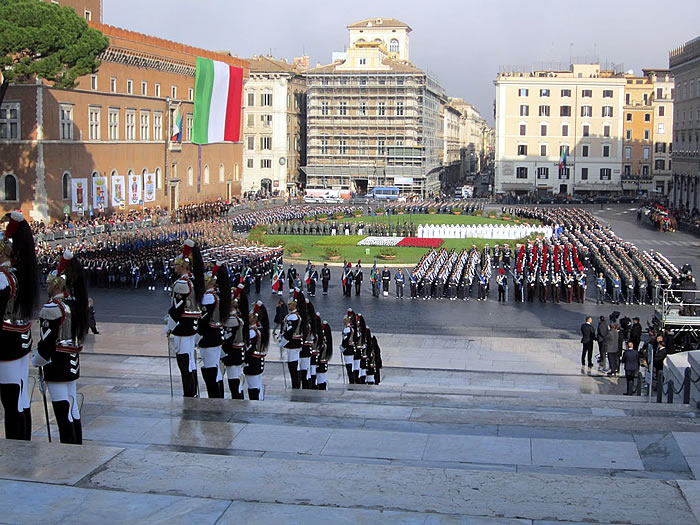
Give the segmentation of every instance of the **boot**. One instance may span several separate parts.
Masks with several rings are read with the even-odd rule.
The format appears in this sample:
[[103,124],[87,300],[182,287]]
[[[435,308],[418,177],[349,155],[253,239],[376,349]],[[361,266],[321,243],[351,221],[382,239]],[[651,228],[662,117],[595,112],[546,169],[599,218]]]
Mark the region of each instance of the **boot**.
[[196,390],[195,383],[196,375],[193,376],[192,372],[189,371],[189,355],[185,354],[177,354],[176,361],[181,374],[183,390],[183,397],[195,397]]
[[355,384],[360,384],[360,381],[359,370],[353,370],[354,381],[352,382]]
[[23,439],[28,441],[31,440],[32,426],[32,421],[30,408],[25,408],[23,412],[24,420],[24,435]]
[[60,443],[69,444],[73,444],[77,441],[75,434],[75,428],[68,417],[70,409],[70,403],[67,401],[57,401],[52,403],[56,421],[58,426],[59,432]]
[[20,393],[20,386],[16,384],[2,384],[0,387],[0,396],[4,410],[5,416],[5,435],[7,439],[24,440],[26,435],[25,428],[25,417],[22,412],[18,412],[17,409]]
[[316,375],[312,375],[310,381],[310,385],[311,389],[317,389],[316,378],[317,377]]
[[217,381],[216,379],[218,371],[216,367],[209,368],[202,368],[202,375],[204,379],[207,390],[208,398],[223,398],[222,391],[223,385],[221,381]]
[[310,386],[308,378],[308,371],[306,370],[300,370],[299,372],[298,370],[299,379],[301,386],[302,389],[309,389]]
[[244,399],[244,394],[240,387],[240,379],[229,379],[228,381],[230,392],[231,390],[232,399]]
[[301,387],[299,373],[297,369],[298,361],[291,361],[287,363],[292,385],[292,389],[300,389]]
[[355,380],[354,373],[352,368],[352,364],[345,364],[346,369],[348,378],[350,384],[355,384]]
[[249,400],[259,400],[260,389],[248,389],[249,395]]
[[81,421],[80,419],[76,419],[74,418],[73,424],[73,428],[75,439],[75,440],[74,444],[81,445],[82,445],[83,441],[82,440],[82,428]]
[[317,390],[327,391],[328,389],[327,383],[321,383],[315,386]]

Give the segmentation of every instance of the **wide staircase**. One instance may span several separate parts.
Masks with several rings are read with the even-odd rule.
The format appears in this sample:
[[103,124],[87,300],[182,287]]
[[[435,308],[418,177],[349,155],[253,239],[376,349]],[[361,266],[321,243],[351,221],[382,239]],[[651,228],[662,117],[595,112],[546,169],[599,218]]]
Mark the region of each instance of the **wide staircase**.
[[286,390],[280,362],[266,365],[266,397],[263,402],[181,398],[178,377],[174,378],[175,397],[171,397],[166,358],[88,354],[83,360],[83,447],[56,444],[57,430],[52,420],[53,444],[48,443],[41,396],[37,387],[33,398],[34,436],[32,442],[2,441],[0,452],[0,523],[381,523],[549,524],[554,523],[693,524],[700,523],[700,414],[692,406],[649,403],[645,397],[599,394],[601,382],[618,386],[614,381],[586,370],[571,388],[553,376],[475,373],[433,370],[385,369],[381,386],[344,385],[341,366],[332,367],[330,392]]

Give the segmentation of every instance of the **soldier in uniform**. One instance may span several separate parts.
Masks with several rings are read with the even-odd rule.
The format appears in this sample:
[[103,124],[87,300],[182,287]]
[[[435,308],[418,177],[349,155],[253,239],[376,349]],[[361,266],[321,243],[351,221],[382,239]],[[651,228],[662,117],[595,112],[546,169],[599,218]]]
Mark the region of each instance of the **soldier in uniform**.
[[391,279],[391,274],[386,265],[384,267],[381,278],[382,282],[382,290],[385,297],[389,295],[389,287]]
[[342,278],[343,294],[344,297],[351,297],[352,286],[353,276],[352,266],[350,262],[347,262],[344,267]]
[[225,367],[232,399],[244,399],[242,384],[242,376],[246,350],[248,346],[249,324],[249,318],[247,314],[249,308],[247,295],[242,284],[238,284],[234,292],[229,315],[224,324],[224,339],[222,347],[224,354],[222,361]]
[[397,299],[403,299],[404,291],[404,283],[405,279],[401,268],[399,268],[394,277],[396,285],[396,295]]
[[602,272],[601,272],[596,279],[596,304],[604,304],[605,293],[606,285],[606,281]]
[[328,390],[328,383],[327,374],[329,366],[328,365],[333,355],[333,345],[331,329],[329,324],[324,320],[321,326],[321,330],[318,347],[318,363],[316,371],[316,389],[321,390]]
[[297,286],[297,272],[293,265],[291,265],[287,272],[288,285],[289,289],[289,294],[291,295]]
[[302,343],[301,350],[299,354],[298,369],[299,380],[302,389],[309,389],[311,385],[309,381],[310,377],[310,366],[312,349],[314,344],[314,333],[315,311],[312,303],[306,298],[305,311],[306,314],[301,316],[302,328]]
[[37,299],[38,285],[38,268],[33,235],[31,229],[21,213],[14,210],[9,216],[9,220],[4,234],[0,235],[0,311],[2,318],[0,364],[0,399],[4,408],[5,438],[10,439],[31,440],[31,430],[30,395],[27,387],[29,356],[32,350],[31,323]]
[[223,263],[217,262],[211,270],[205,276],[205,292],[202,299],[202,316],[198,324],[198,334],[202,337],[198,345],[202,354],[202,374],[209,398],[224,398],[223,377],[219,366],[222,350],[224,325],[230,316],[231,292],[231,281],[226,268]]
[[[361,260],[358,261],[355,267],[353,278],[355,286],[355,292],[356,296],[360,296],[361,287],[363,280],[363,271],[361,265]],[[353,224],[354,227],[354,223]]]
[[307,286],[310,297],[315,297],[316,287],[318,279],[318,273],[316,269],[315,270],[315,265],[312,264],[309,271],[309,282]]
[[[285,348],[287,351],[287,364],[293,389],[299,389],[301,385],[299,379],[298,368],[299,362],[299,355],[302,344],[302,322],[301,317],[297,310],[297,302],[293,300],[288,303],[288,313],[285,319],[284,326],[284,330],[281,335],[280,342],[280,348]],[[303,299],[303,295],[299,294],[299,296]]]
[[175,272],[178,277],[172,287],[171,298],[171,306],[166,317],[166,324],[165,331],[167,337],[174,336],[170,342],[171,351],[176,355],[176,360],[181,374],[184,397],[195,397],[198,393],[198,385],[195,358],[195,341],[201,313],[200,305],[204,290],[203,264],[199,247],[189,238],[184,244],[182,254],[175,259]]
[[261,287],[263,275],[263,271],[260,263],[259,262],[255,264],[253,269],[253,273],[255,289],[255,293],[259,294],[261,290]]
[[82,342],[88,328],[88,297],[82,265],[73,256],[71,252],[65,251],[57,268],[47,279],[47,289],[49,300],[40,311],[41,333],[41,340],[31,361],[34,366],[43,367],[43,373],[49,390],[55,417],[59,430],[60,443],[82,444],[82,430],[76,384],[80,374],[79,354],[82,350]]
[[326,262],[325,262],[321,271],[321,278],[323,291],[323,295],[328,295],[328,285],[331,279],[331,273]]
[[352,309],[348,309],[347,314],[344,319],[344,328],[342,334],[342,338],[341,347],[343,351],[343,361],[347,373],[349,384],[355,384],[355,379],[353,371],[353,365],[355,349],[355,341],[356,321]]
[[249,344],[246,352],[245,361],[246,365],[244,371],[248,388],[249,400],[264,400],[264,389],[262,383],[262,377],[264,370],[265,358],[268,350],[270,333],[269,320],[265,306],[258,302],[249,316],[249,335],[248,333]]
[[500,268],[497,275],[496,279],[498,286],[498,302],[506,302],[507,298],[507,279],[504,268]]
[[417,281],[416,276],[415,276],[413,271],[408,274],[410,286],[410,299],[416,299],[417,297]]

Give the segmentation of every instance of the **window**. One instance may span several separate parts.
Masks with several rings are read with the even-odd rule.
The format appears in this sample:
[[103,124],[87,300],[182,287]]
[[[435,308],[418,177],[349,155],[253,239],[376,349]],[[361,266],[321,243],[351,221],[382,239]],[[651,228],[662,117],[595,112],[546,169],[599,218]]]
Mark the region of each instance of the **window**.
[[644,160],[648,160],[650,157],[650,147],[643,147],[643,158]]
[[632,120],[632,113],[626,113],[626,117],[625,117],[627,122],[631,122]]
[[646,122],[650,122],[651,118],[651,115],[649,113],[645,113],[644,116],[644,121]]
[[129,80],[131,79],[127,80],[127,94],[133,94],[133,80]]
[[585,98],[591,98],[592,96],[592,90],[588,89],[584,89],[583,91],[582,89],[582,97]]
[[193,128],[193,115],[194,114],[188,113],[186,117],[186,135],[187,139],[186,140],[191,142],[192,138]]
[[659,106],[658,109],[658,115],[661,116],[665,116],[665,107],[663,106]]
[[125,140],[130,141],[136,140],[135,134],[136,132],[136,127],[135,120],[136,112],[132,110],[127,110],[125,113]]
[[540,132],[541,136],[547,136],[547,125],[545,124],[541,124],[540,128],[541,134]]
[[655,152],[660,153],[665,153],[666,151],[666,143],[664,142],[657,142],[655,145]]
[[339,104],[339,115],[344,116],[348,115],[347,114],[347,102],[343,101],[342,100]]
[[625,147],[624,149],[625,159],[629,160],[630,158],[631,160],[631,152],[632,148],[630,147]]
[[377,143],[377,154],[380,155],[384,155],[385,153],[385,140],[378,140]]
[[539,116],[544,116],[548,117],[550,114],[550,107],[547,105],[540,105],[539,108]]
[[589,157],[590,146],[588,145],[582,145],[581,153],[582,157]]
[[582,135],[583,137],[587,137],[590,136],[590,126],[586,124],[584,124],[582,130]]
[[649,96],[646,92],[644,95],[643,93],[643,103],[645,106],[649,105]]
[[649,165],[643,165],[642,168],[642,176],[648,176],[649,174]]
[[630,105],[631,103],[631,95],[630,93],[626,93],[625,96],[625,103],[626,105]]
[[623,167],[623,174],[628,176],[631,175],[631,165],[627,164],[626,163]]
[[368,115],[367,114],[367,106],[366,102],[361,102],[359,106],[359,115],[364,116]]
[[516,170],[516,178],[519,179],[527,179],[528,177],[528,168],[526,167],[517,167]]
[[560,116],[565,117],[570,117],[571,115],[571,106],[566,105],[564,106],[560,106]]
[[141,111],[140,116],[140,141],[149,141],[150,139],[149,134],[150,136],[150,113]]
[[266,106],[272,107],[272,93],[262,93],[260,98],[261,102],[261,106],[265,107]]
[[403,116],[404,114],[404,106],[403,102],[397,102],[396,109],[396,115],[399,116]]
[[520,116],[529,116],[529,106],[524,104],[521,104],[519,107],[520,112]]
[[656,98],[658,99],[662,99],[663,97],[663,88],[657,88],[656,91]]
[[602,109],[602,117],[613,117],[613,107],[611,106],[603,106]]
[[260,139],[260,149],[263,150],[271,150],[272,148],[272,137],[270,136],[262,136]]
[[172,85],[171,88],[171,98],[174,100],[178,99],[177,98],[177,87],[176,85]]
[[84,10],[84,17],[87,21],[91,21],[92,19],[92,15],[91,11],[87,10]]
[[321,107],[321,114],[322,116],[326,116],[329,115],[329,106],[328,102],[322,102]]
[[606,158],[609,157],[610,157],[610,145],[605,144],[605,145],[602,146],[602,156]]
[[156,189],[162,189],[162,173],[160,168],[159,167],[155,169],[155,179]]
[[518,95],[522,97],[527,97],[528,95],[529,90],[526,88],[520,88],[518,91]]
[[613,90],[603,90],[603,98],[613,98]]
[[383,102],[379,102],[378,105],[378,115],[380,116],[384,116],[385,114],[385,103]]
[[219,182],[222,183],[224,182],[225,178],[225,168],[223,162],[219,167]]
[[359,139],[358,142],[358,155],[364,155],[366,152],[366,140],[364,139]]
[[119,140],[119,109],[114,108],[110,108],[108,112],[108,125],[109,141],[115,141]]
[[250,107],[254,107],[255,105],[255,94],[253,93],[248,93],[247,96],[247,106]]
[[565,167],[563,166],[558,169],[559,179],[566,180],[570,179],[570,167]]
[[143,96],[147,96],[148,92],[148,85],[146,81],[142,81],[141,84],[141,95]]
[[89,140],[94,141],[100,140],[100,107],[89,107]]
[[153,112],[153,141],[162,141],[162,112]]
[[61,104],[59,110],[59,136],[60,140],[73,140],[73,106],[69,105]]
[[397,39],[392,39],[389,45],[389,49],[390,53],[398,53],[399,51],[399,43]]
[[[396,85],[399,86],[403,86],[404,84],[404,79],[402,78],[397,78],[396,81]],[[383,84],[384,82],[384,80],[382,78],[380,81],[380,84]]]
[[193,101],[194,97],[194,90],[193,88],[189,88],[188,91],[188,100]]
[[665,160],[663,159],[659,159],[655,160],[655,169],[658,170],[664,170],[665,168]]
[[115,77],[111,77],[110,80],[110,90],[112,93],[116,93],[117,91],[117,80]]
[[161,95],[161,87],[159,83],[155,83],[154,88],[155,97],[158,97],[158,99]]
[[592,106],[584,105],[582,106],[581,107],[581,117],[592,117]]
[[17,179],[14,174],[5,174],[2,178],[2,201],[19,201],[18,196]]
[[272,121],[272,115],[270,114],[262,114],[264,115],[260,115],[260,117],[261,123],[263,127],[271,127]]
[[[359,61],[359,65],[366,65],[366,58],[360,58]],[[366,80],[361,78],[360,85],[366,85]]]
[[91,89],[93,90],[97,90],[98,88],[98,76],[96,75],[91,75]]
[[248,158],[247,161],[247,167],[250,168],[254,168],[254,159],[252,158]]
[[519,128],[519,132],[520,136],[526,136],[526,125],[524,124],[520,124]]
[[549,168],[547,167],[538,167],[537,170],[537,178],[540,179],[548,179],[549,175]]
[[342,138],[339,142],[339,152],[342,156],[343,155],[347,154],[347,140],[343,139]]
[[549,97],[550,95],[550,90],[548,89],[540,89],[540,97]]
[[246,126],[249,127],[254,127],[255,125],[255,121],[254,123],[255,117],[256,116],[252,114],[248,114],[247,117]]
[[20,138],[20,103],[4,103],[0,108],[0,139],[9,140],[16,140]]
[[650,130],[646,129],[648,130],[644,130],[644,140],[650,140]]
[[547,145],[545,144],[541,144],[540,147],[540,156],[546,157],[547,155]]
[[600,180],[611,180],[611,168],[600,168]]
[[187,170],[187,177],[189,187],[194,185],[194,174],[193,169],[190,165]]
[[253,136],[249,136],[245,139],[247,139],[247,149],[251,151],[254,151],[255,149],[255,137]]
[[260,167],[263,169],[271,169],[272,167],[272,160],[270,159],[261,159],[260,163]]
[[571,97],[571,90],[569,89],[562,89],[561,92],[561,97]]
[[210,173],[209,166],[207,165],[204,166],[203,178],[203,182],[208,185],[210,182]]
[[609,125],[605,125],[604,127],[603,125],[603,136],[606,137],[610,137],[611,129]]
[[562,127],[562,136],[567,137],[565,136],[569,136],[569,128],[568,124],[563,124]]
[[588,169],[589,168],[585,167],[581,169],[581,180],[588,180]]
[[519,155],[523,155],[523,156],[527,155],[527,145],[523,144],[519,144],[517,147],[517,154]]
[[625,133],[626,139],[627,140],[631,140],[632,136],[632,131],[631,129],[627,129]]
[[62,177],[62,199],[67,200],[71,198],[71,176],[69,172],[65,172]]

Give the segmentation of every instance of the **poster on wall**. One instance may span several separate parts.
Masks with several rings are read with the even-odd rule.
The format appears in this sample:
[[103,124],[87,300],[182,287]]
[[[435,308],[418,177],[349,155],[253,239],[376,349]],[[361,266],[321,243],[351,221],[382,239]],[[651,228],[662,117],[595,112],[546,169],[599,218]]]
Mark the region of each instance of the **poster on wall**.
[[108,193],[107,178],[102,176],[92,178],[93,184],[93,209],[102,212],[108,207],[107,199]]
[[155,201],[156,194],[155,189],[155,174],[151,173],[146,173],[144,176],[144,202],[151,202]]
[[72,210],[74,212],[87,209],[88,197],[87,178],[73,178],[71,182]]
[[139,174],[130,174],[127,181],[128,185],[128,205],[139,205],[142,198],[142,176]]
[[113,208],[120,208],[121,203],[125,201],[125,177],[120,175],[112,175],[111,180],[111,200]]

